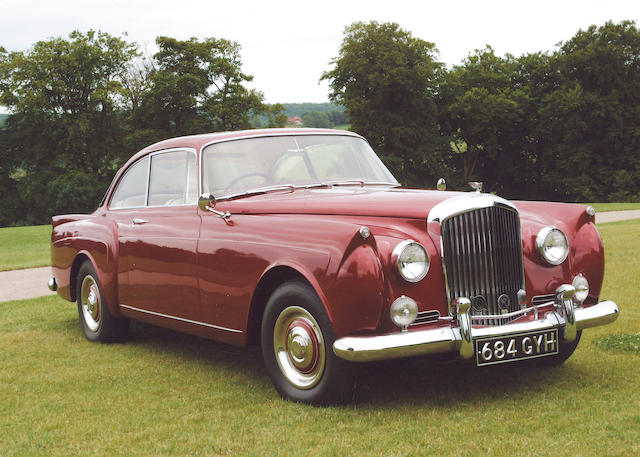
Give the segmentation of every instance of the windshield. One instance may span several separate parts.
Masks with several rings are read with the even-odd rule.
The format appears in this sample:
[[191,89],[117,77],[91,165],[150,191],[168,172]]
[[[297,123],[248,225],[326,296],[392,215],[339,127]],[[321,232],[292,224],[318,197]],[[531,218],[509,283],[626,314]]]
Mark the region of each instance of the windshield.
[[339,135],[295,135],[252,138],[235,140],[217,143],[207,146],[203,152],[203,192],[209,192],[219,198],[252,190],[257,188],[283,185],[304,186],[325,183],[356,182],[398,185],[398,183],[367,143],[362,138]]

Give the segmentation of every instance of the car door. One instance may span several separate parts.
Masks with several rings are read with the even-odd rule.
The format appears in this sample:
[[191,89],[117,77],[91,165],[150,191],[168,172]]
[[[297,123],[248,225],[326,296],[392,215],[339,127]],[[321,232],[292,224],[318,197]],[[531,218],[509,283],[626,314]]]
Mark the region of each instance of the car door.
[[[169,321],[198,321],[200,315],[196,252],[200,225],[200,217],[197,211],[197,176],[195,151],[188,149],[175,149],[156,152],[143,159],[138,169],[125,174],[114,194],[110,205],[111,213],[118,225],[119,261],[118,270],[120,306],[126,311],[155,317],[160,324],[173,326]],[[120,186],[138,187],[136,192],[121,192],[125,198],[123,205],[118,198]],[[140,189],[145,188],[143,202],[139,196]],[[147,173],[142,172],[145,163],[147,167]],[[131,193],[137,197],[125,196]],[[133,203],[136,207],[127,207]]]

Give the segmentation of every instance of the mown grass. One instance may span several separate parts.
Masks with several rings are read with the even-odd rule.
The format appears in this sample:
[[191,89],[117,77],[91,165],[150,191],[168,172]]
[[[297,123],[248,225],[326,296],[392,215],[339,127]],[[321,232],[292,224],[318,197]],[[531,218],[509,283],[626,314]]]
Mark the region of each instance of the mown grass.
[[51,225],[43,225],[39,226],[11,227],[0,228],[0,271],[45,266],[50,265],[51,260],[50,256],[51,230]]
[[369,456],[442,455],[623,456],[640,455],[640,354],[604,349],[594,343],[610,335],[633,334],[640,328],[640,305],[637,291],[640,220],[599,225],[607,250],[607,273],[602,297],[617,300],[622,314],[615,324],[585,331],[575,355],[562,366],[547,368],[523,364],[478,370],[463,364],[441,365],[425,358],[362,366],[357,401],[343,407],[319,408],[281,401],[265,374],[258,349],[240,349],[148,326],[135,325],[128,344],[104,345],[87,343],[79,329],[75,307],[55,296],[0,304],[0,454],[4,456],[131,456],[164,455],[179,456],[242,455]]
[[629,210],[635,210],[640,209],[640,202],[632,203],[617,203],[585,203],[585,205],[589,205],[593,207],[598,212],[620,211]]

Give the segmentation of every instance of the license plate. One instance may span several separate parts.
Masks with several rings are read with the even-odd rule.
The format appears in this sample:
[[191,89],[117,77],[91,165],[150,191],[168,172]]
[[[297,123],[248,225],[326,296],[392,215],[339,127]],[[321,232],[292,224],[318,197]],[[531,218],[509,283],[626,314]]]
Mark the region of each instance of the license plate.
[[474,344],[476,355],[476,365],[482,366],[535,358],[558,354],[559,345],[557,329],[534,332],[526,332],[497,337],[492,337],[478,338],[474,340]]

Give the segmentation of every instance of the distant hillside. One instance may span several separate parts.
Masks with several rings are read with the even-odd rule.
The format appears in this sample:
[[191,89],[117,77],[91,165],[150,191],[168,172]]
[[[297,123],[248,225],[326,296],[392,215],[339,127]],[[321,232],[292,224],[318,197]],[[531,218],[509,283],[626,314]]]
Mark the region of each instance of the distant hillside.
[[0,128],[2,128],[3,127],[7,117],[10,115],[6,114],[1,114],[0,112]]
[[343,106],[330,103],[284,103],[282,104],[285,108],[285,114],[289,117],[293,117],[297,116],[302,117],[304,114],[315,111],[322,112],[338,111],[343,112],[344,108]]

